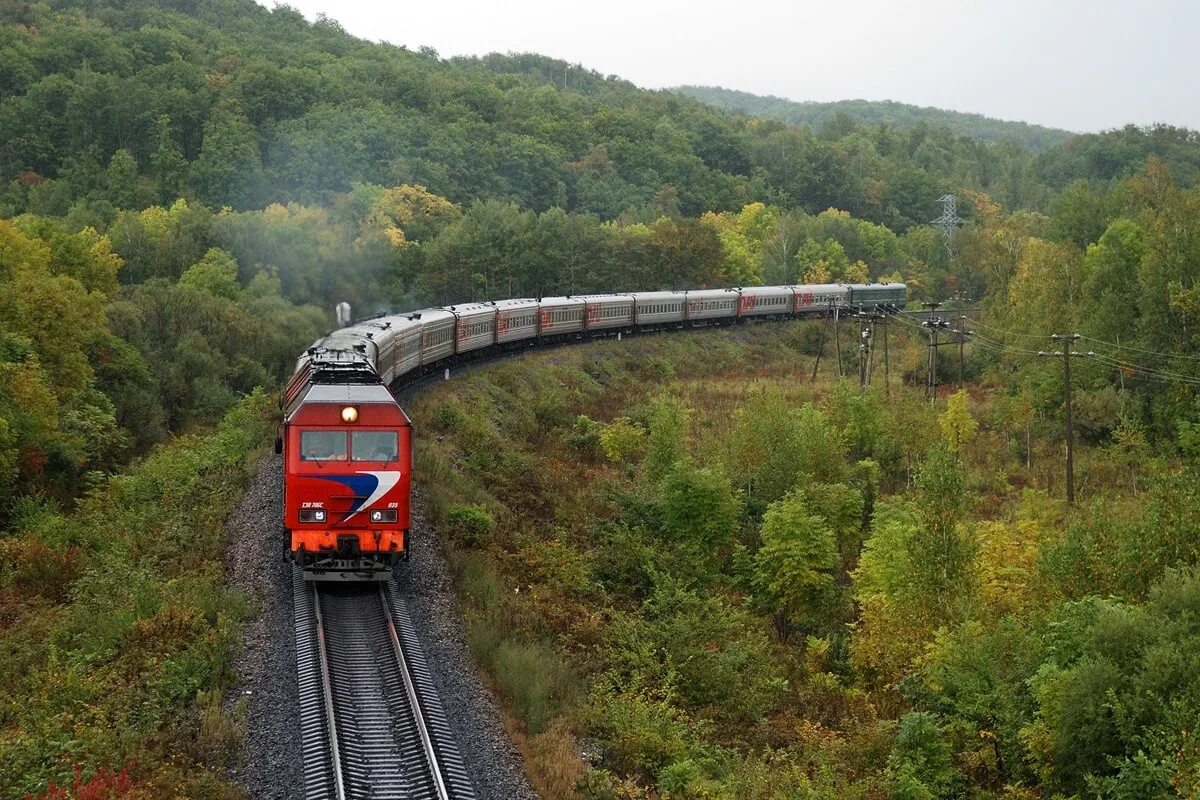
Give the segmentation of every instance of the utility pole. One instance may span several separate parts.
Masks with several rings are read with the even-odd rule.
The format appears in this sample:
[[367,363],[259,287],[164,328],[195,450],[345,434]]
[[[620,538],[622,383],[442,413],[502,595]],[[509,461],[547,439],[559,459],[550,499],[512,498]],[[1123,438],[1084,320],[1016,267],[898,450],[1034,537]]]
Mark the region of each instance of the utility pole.
[[864,388],[867,384],[868,380],[868,365],[870,354],[870,332],[868,326],[870,318],[865,315],[859,315],[860,336],[858,352],[860,389]]
[[822,316],[817,356],[810,381],[815,382],[819,365],[823,352],[823,346],[825,338],[825,334],[828,323],[828,316]]
[[948,327],[947,323],[939,317],[934,317],[933,312],[942,304],[938,302],[927,302],[923,304],[926,308],[928,313],[928,319],[921,325],[929,330],[929,335],[926,384],[926,398],[932,400],[936,397],[937,377],[937,348],[939,344],[937,338],[937,329]]
[[958,337],[959,355],[957,388],[962,391],[964,383],[964,347],[967,333],[966,328],[966,322],[967,318],[964,314],[959,316],[959,327],[957,331]]
[[833,323],[835,343],[835,347],[837,358],[838,375],[839,379],[843,377],[842,353],[840,347],[839,320],[839,308],[835,306],[834,311]]
[[1093,352],[1072,354],[1070,349],[1072,343],[1082,337],[1077,333],[1068,335],[1052,334],[1049,338],[1054,342],[1061,342],[1063,350],[1049,352],[1039,351],[1038,355],[1044,357],[1055,357],[1062,358],[1064,370],[1064,407],[1066,442],[1066,498],[1069,505],[1074,503],[1073,450],[1073,431],[1071,393],[1071,359],[1073,355],[1077,357],[1081,355],[1093,356]]
[[882,316],[883,330],[883,352],[885,372],[885,397],[890,397],[890,368],[888,350],[888,319],[886,314]]

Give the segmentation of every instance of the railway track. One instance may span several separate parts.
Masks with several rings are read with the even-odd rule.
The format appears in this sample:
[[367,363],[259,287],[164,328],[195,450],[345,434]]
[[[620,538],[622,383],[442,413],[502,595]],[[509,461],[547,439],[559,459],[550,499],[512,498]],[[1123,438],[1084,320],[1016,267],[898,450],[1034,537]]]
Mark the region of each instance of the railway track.
[[404,602],[389,584],[353,585],[306,583],[297,568],[293,577],[304,785],[306,800],[410,800],[474,800],[475,794],[444,714]]

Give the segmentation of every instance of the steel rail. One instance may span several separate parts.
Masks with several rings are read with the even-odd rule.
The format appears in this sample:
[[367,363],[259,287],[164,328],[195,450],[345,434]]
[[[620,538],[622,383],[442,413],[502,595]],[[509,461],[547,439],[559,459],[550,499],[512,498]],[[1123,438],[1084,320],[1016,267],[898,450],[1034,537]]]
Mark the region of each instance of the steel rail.
[[338,741],[338,737],[330,671],[328,662],[323,619],[317,584],[312,582],[312,594],[316,626],[318,656],[321,674],[322,689],[329,739],[330,754],[336,800],[347,800]]
[[426,757],[430,774],[434,782],[439,800],[451,800],[451,796],[444,780],[438,755],[428,729],[421,704],[404,650],[398,635],[387,592],[383,585],[378,585],[379,597],[388,629],[389,636],[421,740]]

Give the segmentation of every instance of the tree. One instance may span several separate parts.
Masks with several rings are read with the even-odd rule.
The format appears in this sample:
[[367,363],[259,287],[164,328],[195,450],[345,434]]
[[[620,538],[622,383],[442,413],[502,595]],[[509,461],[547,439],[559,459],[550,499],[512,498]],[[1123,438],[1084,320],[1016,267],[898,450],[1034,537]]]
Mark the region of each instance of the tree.
[[764,515],[761,530],[761,546],[754,557],[752,584],[755,604],[761,609],[771,614],[777,635],[785,642],[796,626],[812,625],[817,620],[834,584],[833,574],[838,562],[836,537],[826,520],[810,511],[808,502],[801,492],[793,492],[770,505]]
[[111,157],[106,174],[107,190],[107,199],[118,209],[136,210],[137,205],[137,190],[138,170],[136,161],[126,149],[119,149]]
[[910,712],[901,719],[896,741],[888,760],[888,773],[892,786],[893,795],[899,800],[931,800],[958,796],[958,789],[964,778],[954,765],[951,751],[934,716],[923,712]]
[[689,409],[676,397],[664,394],[655,399],[652,404],[649,423],[648,452],[643,462],[643,468],[647,477],[654,481],[660,480],[672,469],[673,465],[685,456],[684,444],[689,424]]
[[234,109],[217,107],[205,125],[201,151],[189,170],[189,180],[203,200],[215,206],[229,205],[239,208],[246,208],[256,199],[261,180],[262,163],[257,132],[244,115]]
[[939,423],[941,427],[946,444],[950,451],[956,455],[961,456],[963,448],[969,444],[974,438],[978,429],[978,423],[967,408],[967,394],[965,390],[961,390],[948,397],[947,410],[939,418]]
[[683,544],[706,560],[711,559],[719,549],[730,545],[741,513],[741,504],[724,476],[710,468],[697,468],[684,460],[675,464],[664,480],[660,489],[664,533],[672,540]]
[[236,261],[226,252],[218,248],[211,248],[200,261],[187,269],[180,278],[180,284],[198,288],[216,296],[236,301],[242,291],[238,281],[238,266]]

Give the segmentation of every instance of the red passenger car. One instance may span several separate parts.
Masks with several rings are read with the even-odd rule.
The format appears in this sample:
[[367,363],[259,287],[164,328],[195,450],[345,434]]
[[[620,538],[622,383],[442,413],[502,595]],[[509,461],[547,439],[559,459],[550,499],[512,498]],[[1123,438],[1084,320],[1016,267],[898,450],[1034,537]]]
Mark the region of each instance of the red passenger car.
[[285,472],[284,516],[293,560],[304,569],[305,578],[316,580],[387,580],[396,562],[407,557],[407,536],[410,523],[411,423],[386,386],[351,384],[308,384],[286,408],[282,440]]

